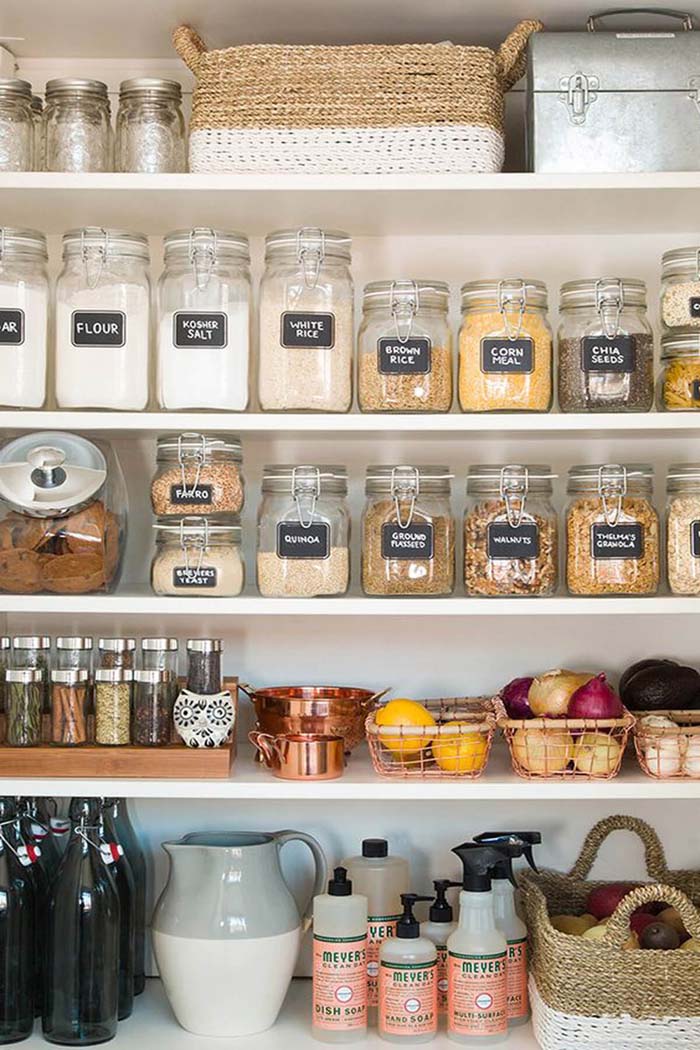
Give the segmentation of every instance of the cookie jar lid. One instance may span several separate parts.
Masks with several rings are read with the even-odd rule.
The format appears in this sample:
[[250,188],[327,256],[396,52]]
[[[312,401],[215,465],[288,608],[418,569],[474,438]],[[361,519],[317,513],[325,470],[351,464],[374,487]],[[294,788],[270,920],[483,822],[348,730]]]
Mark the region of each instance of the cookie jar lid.
[[105,483],[107,475],[107,467],[104,455],[96,445],[82,436],[65,432],[49,431],[25,434],[9,442],[0,449],[0,496],[12,509],[36,517],[61,517],[83,508],[93,500]]

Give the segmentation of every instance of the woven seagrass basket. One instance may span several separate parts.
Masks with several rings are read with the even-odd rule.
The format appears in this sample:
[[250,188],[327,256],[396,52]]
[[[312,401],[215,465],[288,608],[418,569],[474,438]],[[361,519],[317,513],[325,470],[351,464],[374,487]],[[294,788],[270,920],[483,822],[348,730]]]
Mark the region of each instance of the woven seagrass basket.
[[385,174],[495,172],[501,169],[504,155],[503,96],[524,73],[528,38],[543,26],[535,20],[521,22],[494,53],[490,48],[449,44],[361,45],[336,46],[244,45],[209,51],[194,29],[182,25],[172,34],[175,49],[196,77],[189,142],[191,172]]

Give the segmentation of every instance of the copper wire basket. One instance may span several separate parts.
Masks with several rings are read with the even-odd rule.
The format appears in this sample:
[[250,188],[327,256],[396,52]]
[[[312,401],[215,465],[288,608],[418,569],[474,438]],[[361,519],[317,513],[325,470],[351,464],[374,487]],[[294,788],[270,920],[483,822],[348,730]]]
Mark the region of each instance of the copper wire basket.
[[[700,710],[662,710],[651,712],[632,712],[637,717],[632,733],[637,758],[644,774],[657,779],[700,779]],[[650,715],[662,716],[676,723],[676,728],[644,725],[642,719]]]
[[623,716],[613,719],[534,718],[528,719],[510,719],[500,698],[496,697],[494,701],[498,725],[506,738],[514,771],[521,777],[531,779],[583,779],[606,780],[618,775],[631,729],[635,723],[634,717],[625,709]]
[[[365,732],[374,769],[380,776],[393,778],[434,779],[475,779],[483,773],[488,761],[496,726],[496,721],[492,701],[488,698],[449,698],[420,701],[435,720],[436,726],[381,726],[376,723],[376,710],[369,714],[365,723]],[[463,723],[459,725],[449,725],[450,721]]]

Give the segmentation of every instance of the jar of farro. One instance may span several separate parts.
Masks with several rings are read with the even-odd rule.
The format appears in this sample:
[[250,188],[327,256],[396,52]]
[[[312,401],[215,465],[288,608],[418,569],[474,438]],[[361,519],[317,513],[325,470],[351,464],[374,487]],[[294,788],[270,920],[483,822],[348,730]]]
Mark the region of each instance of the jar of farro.
[[187,432],[179,435],[167,435],[159,438],[157,444],[157,469],[151,484],[151,501],[154,514],[159,517],[239,515],[244,503],[244,480],[242,472],[242,454],[240,438],[232,435],[206,435]]
[[667,476],[666,531],[667,574],[669,587],[672,593],[678,595],[700,595],[700,462],[669,465]]

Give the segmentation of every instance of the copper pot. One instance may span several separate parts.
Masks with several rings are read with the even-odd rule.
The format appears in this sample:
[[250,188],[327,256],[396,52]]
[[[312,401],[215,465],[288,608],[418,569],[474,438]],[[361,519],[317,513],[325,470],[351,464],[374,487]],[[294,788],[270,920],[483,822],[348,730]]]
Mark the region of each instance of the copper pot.
[[278,736],[255,731],[248,734],[249,738],[259,751],[264,763],[276,777],[289,780],[325,780],[334,779],[341,776],[345,766],[343,737],[312,734],[282,734]]
[[239,684],[239,688],[248,695],[255,708],[257,719],[257,728],[262,732],[275,736],[287,734],[311,734],[343,737],[346,751],[350,751],[365,739],[364,722],[367,715],[389,690],[378,692],[358,688],[321,686],[293,686],[268,688],[257,690],[250,686]]

